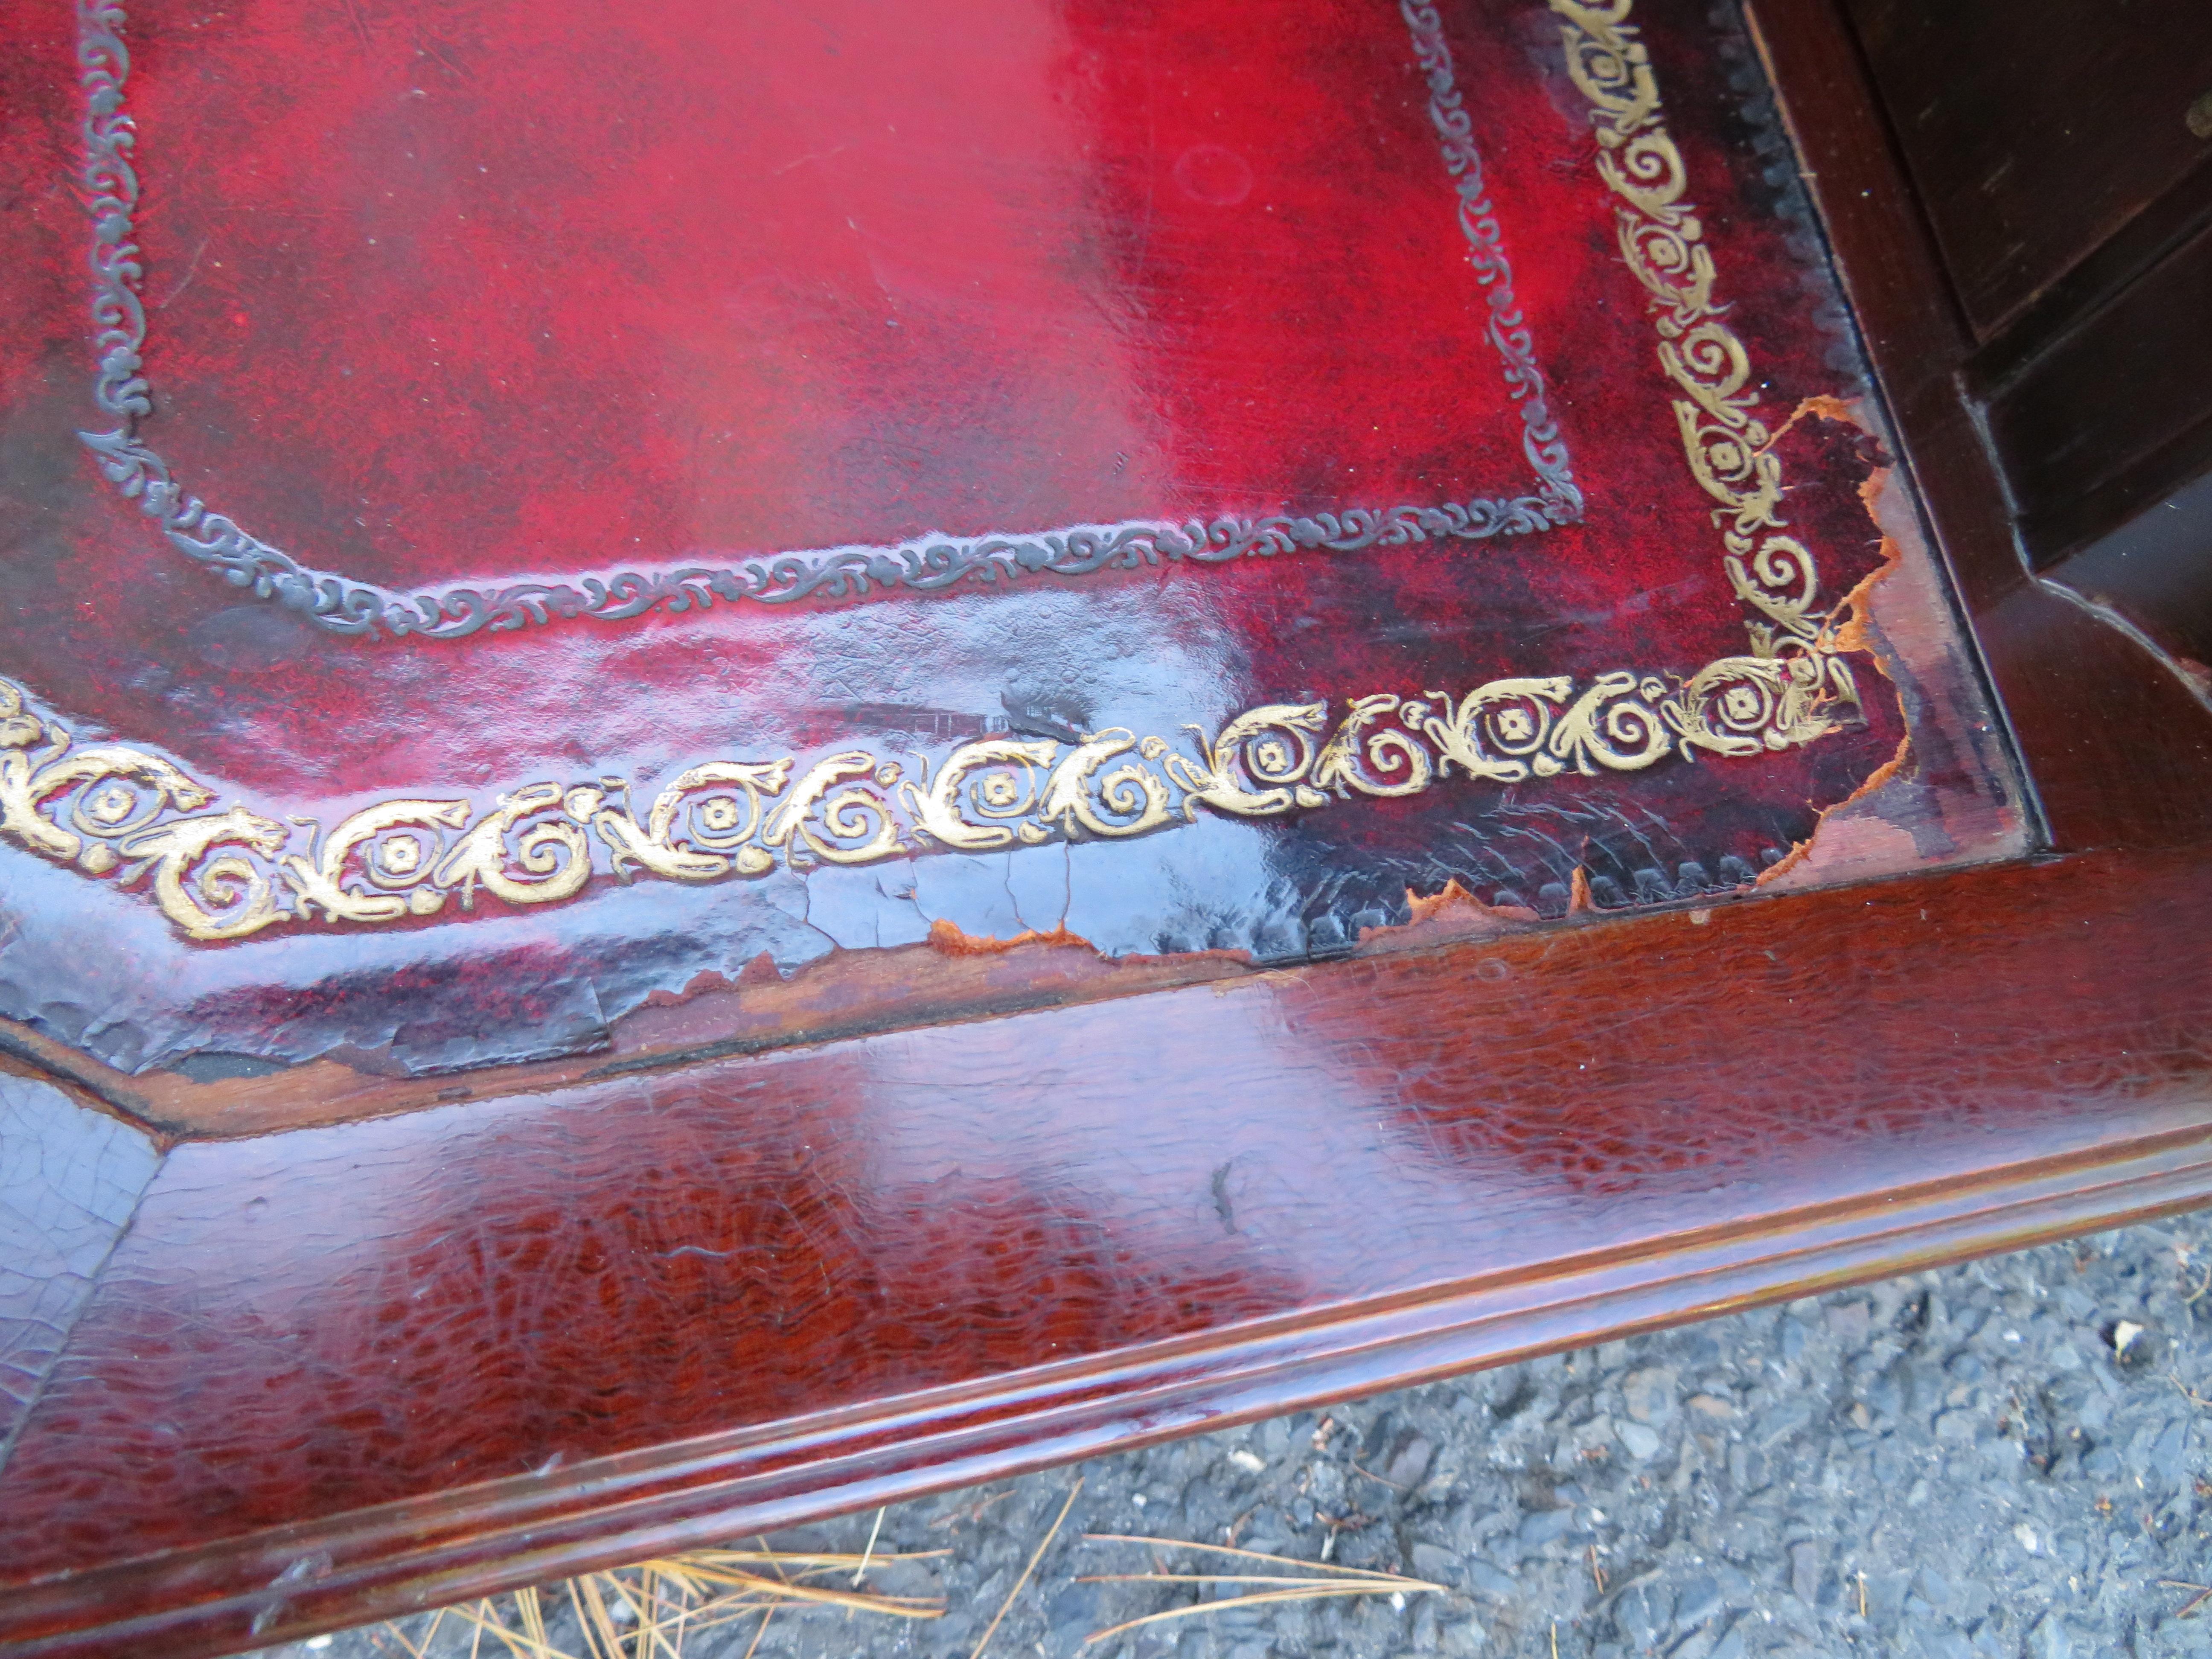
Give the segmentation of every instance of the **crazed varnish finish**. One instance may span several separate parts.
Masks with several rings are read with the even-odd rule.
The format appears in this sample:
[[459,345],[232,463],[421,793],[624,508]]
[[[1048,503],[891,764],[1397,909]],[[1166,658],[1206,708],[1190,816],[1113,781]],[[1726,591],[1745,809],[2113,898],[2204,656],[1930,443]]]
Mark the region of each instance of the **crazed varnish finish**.
[[[1904,465],[1930,428],[1884,414],[1922,300],[1867,302],[1911,241],[1797,166],[1750,34],[1687,0],[708,3],[4,1],[0,159],[12,325],[0,337],[0,911],[9,1193],[44,1221],[0,1274],[0,1652],[211,1654],[631,1555],[2178,1203],[2209,1191],[2201,900],[2188,835],[2040,798],[2049,860]],[[2039,786],[2057,710],[2171,801],[2200,708],[2148,665],[2111,678],[2156,718],[2118,722],[2078,689],[2007,703]],[[1945,529],[1974,624],[2007,641],[2049,596],[1997,588]],[[1870,380],[1822,238],[1834,236],[1882,381]],[[1923,483],[1939,526],[1975,521],[1952,473]]]

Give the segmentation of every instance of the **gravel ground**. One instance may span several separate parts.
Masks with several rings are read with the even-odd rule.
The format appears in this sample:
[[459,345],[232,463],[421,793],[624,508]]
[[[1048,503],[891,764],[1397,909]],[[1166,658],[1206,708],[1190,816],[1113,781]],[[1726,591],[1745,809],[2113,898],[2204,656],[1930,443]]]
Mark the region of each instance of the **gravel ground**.
[[[693,1636],[684,1659],[970,1655],[1081,1476],[1073,1508],[990,1638],[990,1655],[1200,1659],[1417,1654],[1737,1659],[1753,1655],[2162,1656],[2212,1652],[2212,1598],[2189,1610],[2212,1574],[2212,1212],[1790,1304],[900,1506],[883,1515],[878,1550],[951,1552],[935,1562],[871,1571],[874,1589],[944,1595],[948,1616],[926,1624],[813,1609]],[[1401,1571],[1447,1589],[1237,1608],[1170,1620],[1084,1647],[1091,1632],[1208,1595],[1186,1584],[1077,1583],[1079,1575],[1280,1570],[1083,1539],[1087,1532],[1222,1542],[1345,1566]],[[387,1626],[269,1651],[338,1659],[407,1652]],[[861,1549],[875,1516],[861,1516],[771,1539],[778,1547]],[[465,1627],[448,1617],[424,1655],[455,1659],[471,1651]],[[550,1633],[563,1652],[586,1653],[562,1600]],[[417,1645],[428,1620],[399,1627]]]

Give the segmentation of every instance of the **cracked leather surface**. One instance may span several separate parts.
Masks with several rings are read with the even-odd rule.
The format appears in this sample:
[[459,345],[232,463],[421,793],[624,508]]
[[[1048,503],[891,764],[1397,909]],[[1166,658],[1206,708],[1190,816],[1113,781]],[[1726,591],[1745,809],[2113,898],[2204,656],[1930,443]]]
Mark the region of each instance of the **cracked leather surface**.
[[[101,477],[76,436],[89,416],[82,76],[70,7],[26,8],[21,51],[0,65],[0,158],[24,204],[0,229],[25,324],[0,349],[9,434],[0,554],[20,605],[0,631],[0,662],[88,742],[149,743],[276,823],[333,825],[369,797],[483,802],[526,785],[623,777],[638,799],[709,757],[815,760],[857,745],[887,765],[990,732],[1192,734],[1257,707],[1456,695],[1507,677],[1688,676],[1752,643],[1679,422],[1645,286],[1623,261],[1613,193],[1551,14],[1537,3],[1455,8],[1444,28],[1545,389],[1507,384],[1458,201],[1409,21],[1421,8],[1306,0],[1276,21],[1231,4],[1139,9],[996,0],[948,33],[924,3],[824,9],[851,58],[779,9],[690,5],[610,24],[603,7],[431,5],[419,24],[454,36],[426,58],[390,29],[258,0],[199,22],[149,0],[126,5],[151,406],[142,433],[212,505],[285,544],[399,584],[767,552],[928,533],[999,535],[1128,516],[1335,511],[1524,488],[1523,410],[1556,416],[1587,510],[1537,532],[827,597],[428,640],[342,638],[197,569]],[[1140,838],[973,857],[905,840],[911,861],[685,887],[605,878],[540,912],[482,897],[383,931],[292,920],[232,949],[200,949],[112,878],[0,848],[0,910],[21,927],[0,969],[0,1012],[116,1067],[240,1076],[316,1060],[422,1076],[605,1048],[612,1023],[701,977],[911,942],[937,920],[985,939],[1063,926],[1111,957],[1232,950],[1268,964],[1339,955],[1447,886],[1549,918],[1737,890],[1914,738],[1916,765],[2008,807],[1995,740],[1945,750],[1929,701],[1986,724],[1948,623],[1913,663],[1855,653],[1863,718],[1800,748],[1506,784],[1467,778],[1255,820],[1212,815]],[[1789,411],[1864,390],[1846,319],[1745,43],[1694,0],[1648,0],[1637,23],[1663,73],[1668,120],[1787,489],[1787,531],[1817,552],[1823,608],[1885,564],[1857,491],[1882,446],[1855,422]],[[617,189],[632,118],[666,135],[643,192]],[[726,89],[766,73],[785,113],[752,122]],[[1942,835],[1889,863],[1976,857],[1987,838]],[[671,220],[663,161],[701,185]],[[1250,193],[1205,182],[1236,151]],[[611,108],[621,120],[537,120],[536,111]]]

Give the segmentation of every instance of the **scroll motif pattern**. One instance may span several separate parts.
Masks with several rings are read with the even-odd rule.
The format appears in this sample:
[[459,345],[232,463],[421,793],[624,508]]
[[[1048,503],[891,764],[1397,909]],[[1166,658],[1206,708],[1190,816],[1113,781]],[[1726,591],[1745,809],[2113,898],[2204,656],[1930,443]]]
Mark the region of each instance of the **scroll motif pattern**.
[[[855,749],[815,757],[704,761],[672,778],[640,816],[628,780],[536,781],[494,799],[382,800],[323,826],[216,804],[216,792],[161,756],[118,744],[78,747],[67,728],[0,680],[0,836],[52,861],[147,891],[183,934],[209,943],[307,926],[404,926],[475,908],[479,895],[519,908],[565,902],[599,878],[707,883],[933,854],[976,854],[1164,832],[1207,812],[1247,820],[1310,811],[1353,799],[1412,796],[1457,778],[1509,786],[1646,769],[1670,758],[1742,757],[1810,743],[1858,718],[1857,696],[1807,547],[1784,532],[1780,463],[1758,408],[1748,356],[1714,296],[1716,275],[1644,46],[1626,21],[1632,1],[1547,0],[1561,21],[1570,74],[1589,101],[1624,259],[1651,297],[1674,418],[1691,472],[1711,499],[1729,581],[1749,610],[1749,649],[1680,676],[1636,671],[1498,678],[1462,692],[1372,692],[1334,711],[1324,702],[1267,704],[1171,738],[1110,727],[1069,742],[994,734],[929,756]],[[137,191],[115,0],[82,0],[81,67],[90,100],[85,186],[94,203],[100,402],[122,425],[86,439],[173,534],[195,535],[240,586],[325,580],[221,550],[236,528],[178,495],[156,461],[137,459],[131,423],[151,407],[137,355],[145,332],[129,218]],[[1402,0],[1500,351],[1521,398],[1531,460],[1567,476],[1517,311],[1433,9]],[[1510,526],[1451,510],[1440,523],[1382,516],[1146,529],[1150,554],[1103,530],[993,547],[1021,568],[1093,568],[1114,557],[1241,556],[1249,537],[1275,538],[1274,549],[1494,532]],[[464,632],[613,605],[707,604],[717,573],[692,571],[650,592],[632,575],[568,611],[574,590],[515,589],[463,616],[427,599],[413,618],[331,591],[289,595],[332,627]],[[835,577],[778,567],[791,591],[853,592],[837,582],[958,580],[973,572],[929,552],[912,570],[854,567]],[[1580,505],[1570,480],[1526,509],[1555,523]]]
[[[1744,664],[1731,659],[1680,687],[1623,671],[1578,684],[1565,677],[1499,679],[1463,694],[1367,695],[1334,716],[1327,702],[1265,704],[1212,730],[1188,725],[1176,739],[1110,728],[1073,743],[993,734],[934,756],[850,750],[811,759],[713,760],[686,769],[662,787],[640,818],[628,780],[536,781],[490,800],[395,798],[358,809],[331,826],[216,803],[216,792],[160,756],[118,744],[79,746],[66,726],[0,680],[0,836],[55,862],[148,890],[166,916],[189,939],[216,943],[284,927],[402,925],[475,908],[480,895],[517,908],[567,902],[598,878],[706,883],[938,854],[984,854],[1057,842],[1127,838],[1170,830],[1208,812],[1243,820],[1279,817],[1351,799],[1415,794],[1457,776],[1510,785],[1644,769],[1700,743],[1711,721],[1734,719],[1779,744],[1808,741],[1827,728],[1828,714],[1775,679],[1770,694],[1733,715],[1698,705],[1747,684]],[[1752,677],[1779,671],[1754,659]]]
[[1819,609],[1819,581],[1814,553],[1785,530],[1779,509],[1784,487],[1772,433],[1759,415],[1749,356],[1715,297],[1717,270],[1701,222],[1688,200],[1685,161],[1663,123],[1658,85],[1648,49],[1628,19],[1634,0],[1547,0],[1559,19],[1569,76],[1591,105],[1599,173],[1616,198],[1616,234],[1625,264],[1648,292],[1655,316],[1658,362],[1676,391],[1671,407],[1692,476],[1717,505],[1714,512],[1730,586],[1750,611],[1751,658],[1708,666],[1686,687],[1686,743],[1723,755],[1755,752],[1763,734],[1792,727],[1815,703],[1857,704],[1850,667],[1834,648],[1832,618]]
[[1042,574],[1069,577],[1164,562],[1224,563],[1250,557],[1530,534],[1580,520],[1583,502],[1522,315],[1437,12],[1431,7],[1401,0],[1401,9],[1431,93],[1430,114],[1458,200],[1458,219],[1490,307],[1489,334],[1520,415],[1522,455],[1534,472],[1534,488],[1518,495],[1315,513],[1088,525],[1023,535],[931,536],[894,545],[780,552],[733,564],[633,569],[565,580],[522,576],[408,595],[314,567],[256,536],[185,489],[138,430],[155,406],[142,360],[148,324],[139,290],[145,271],[134,234],[141,186],[134,163],[138,135],[124,96],[131,70],[123,0],[76,0],[78,70],[86,106],[80,185],[92,217],[96,404],[116,422],[112,430],[79,434],[109,483],[157,523],[173,547],[237,586],[293,610],[333,634],[452,639],[580,618],[617,623],[659,610],[677,613],[748,601],[775,605],[857,597],[900,586],[928,592],[971,582],[1001,585]]

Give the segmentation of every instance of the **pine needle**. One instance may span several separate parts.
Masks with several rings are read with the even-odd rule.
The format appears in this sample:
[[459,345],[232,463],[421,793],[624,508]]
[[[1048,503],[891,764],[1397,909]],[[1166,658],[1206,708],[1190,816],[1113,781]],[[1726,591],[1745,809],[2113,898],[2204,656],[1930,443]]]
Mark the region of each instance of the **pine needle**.
[[[1230,1547],[1145,1535],[1085,1534],[1085,1541],[1137,1543],[1165,1549],[1194,1550],[1316,1570],[1320,1565],[1281,1555]],[[1419,1583],[1425,1588],[1435,1588],[1396,1574],[1377,1570],[1360,1569],[1331,1564],[1328,1571],[1331,1577],[1365,1578],[1384,1581],[1401,1588]]]
[[953,1553],[949,1548],[909,1553],[875,1552],[871,1558],[854,1553],[768,1552],[710,1548],[687,1552],[672,1560],[685,1567],[698,1565],[756,1565],[835,1570],[856,1566],[866,1559],[877,1564],[943,1559]]
[[[1203,1601],[1152,1613],[1097,1632],[1085,1638],[1085,1645],[1100,1642],[1130,1630],[1174,1619],[1239,1607],[1301,1601],[1372,1595],[1390,1593],[1395,1587],[1364,1583],[1332,1587],[1324,1581],[1299,1589],[1272,1590],[1212,1601]],[[1440,1587],[1424,1584],[1402,1587],[1431,1591]]]
[[969,1659],[980,1659],[988,1644],[1059,1530],[1073,1503],[1083,1489],[1084,1480],[1079,1476],[1070,1490],[1060,1510],[972,1652]]
[[1424,1581],[1395,1578],[1381,1581],[1328,1577],[1271,1577],[1259,1576],[1146,1573],[1143,1574],[1086,1575],[1073,1578],[1073,1583],[1191,1583],[1205,1584],[1227,1584],[1237,1583],[1276,1585],[1317,1584],[1347,1589],[1364,1589],[1370,1593],[1386,1593],[1392,1589],[1438,1589],[1443,1588]]
[[657,1654],[665,1653],[672,1659],[683,1659],[678,1649],[669,1642],[662,1626],[661,1575],[656,1571],[657,1562],[649,1561],[642,1565],[639,1646],[639,1659],[656,1659]]
[[[536,1636],[528,1629],[531,1614],[521,1610],[526,1606],[521,1592],[517,1595],[518,1612],[526,1628],[519,1632],[507,1626],[490,1601],[480,1601],[476,1608],[457,1607],[452,1611],[477,1626],[477,1640],[487,1632],[498,1638],[514,1659],[575,1659],[544,1639],[541,1618]],[[533,1601],[535,1592],[527,1592]]]
[[856,1589],[860,1585],[872,1558],[887,1509],[880,1505],[875,1516],[861,1561],[853,1575],[852,1584]]
[[776,1608],[775,1604],[770,1603],[763,1613],[761,1623],[746,1650],[744,1659],[751,1659],[762,1639]]
[[541,1649],[549,1647],[539,1595],[535,1587],[526,1587],[514,1593],[520,1620],[526,1638]]
[[932,1619],[943,1616],[944,1607],[939,1603],[919,1597],[887,1595],[879,1593],[814,1586],[787,1579],[772,1579],[739,1570],[703,1568],[695,1564],[686,1564],[689,1577],[702,1583],[737,1589],[770,1600],[797,1601],[913,1619]]
[[[752,1641],[756,1649],[776,1607],[798,1604],[841,1607],[850,1615],[863,1613],[908,1620],[940,1619],[946,1613],[943,1601],[809,1583],[826,1576],[864,1573],[873,1566],[943,1558],[949,1549],[904,1553],[876,1551],[872,1547],[863,1553],[712,1549],[645,1560],[622,1570],[577,1575],[562,1584],[575,1613],[583,1652],[574,1656],[551,1643],[542,1590],[530,1586],[503,1598],[435,1610],[420,1644],[393,1621],[386,1626],[413,1659],[425,1659],[429,1642],[448,1613],[471,1626],[470,1659],[478,1659],[487,1634],[513,1659],[683,1659],[687,1636],[760,1613],[763,1620]],[[512,1620],[501,1612],[511,1598]]]
[[621,1635],[607,1610],[594,1575],[567,1580],[567,1589],[576,1610],[590,1659],[623,1659]]
[[1175,1619],[1235,1608],[1301,1601],[1417,1593],[1443,1593],[1444,1586],[1377,1570],[1330,1566],[1263,1552],[1176,1540],[1125,1534],[1086,1534],[1086,1541],[1141,1544],[1158,1549],[1187,1549],[1303,1569],[1299,1575],[1152,1573],[1084,1576],[1077,1583],[1146,1583],[1210,1585],[1254,1584],[1277,1587],[1215,1600],[1200,1600],[1125,1621],[1085,1637],[1085,1645],[1101,1642],[1133,1629]]
[[[418,1646],[408,1637],[397,1620],[387,1620],[385,1627],[406,1650],[411,1659],[424,1659],[423,1648]],[[441,1609],[433,1615],[431,1626],[426,1632],[424,1642],[425,1647],[434,1634],[437,1624],[445,1611]]]

